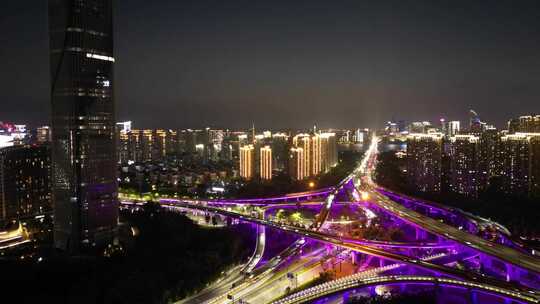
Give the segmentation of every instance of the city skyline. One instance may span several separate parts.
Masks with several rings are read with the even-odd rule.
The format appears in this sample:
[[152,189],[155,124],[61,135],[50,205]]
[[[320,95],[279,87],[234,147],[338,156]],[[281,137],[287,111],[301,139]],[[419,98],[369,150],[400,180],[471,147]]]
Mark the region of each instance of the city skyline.
[[313,303],[540,304],[540,112],[538,100],[540,96],[540,5],[532,2],[451,1],[305,1],[49,0],[32,4],[9,1],[0,20],[6,47],[0,50],[0,58],[8,59],[1,72],[3,111],[0,118],[0,266],[3,271],[4,298],[21,303],[70,303],[293,304]]
[[[271,5],[243,2],[229,6],[219,2],[203,3],[167,1],[134,3],[118,1],[115,6],[117,19],[116,34],[118,120],[132,120],[147,128],[227,127],[246,128],[254,122],[261,128],[268,128],[275,124],[296,128],[317,124],[323,127],[353,127],[361,120],[364,126],[375,127],[392,118],[411,121],[421,117],[433,121],[445,113],[447,120],[465,120],[469,109],[473,109],[499,127],[504,127],[506,117],[535,113],[540,96],[538,42],[534,37],[539,28],[538,5],[532,1],[509,4],[463,3],[445,7],[425,2],[410,6],[398,5],[392,2],[359,4],[347,1],[325,7],[318,2],[302,3],[277,2]],[[2,119],[25,120],[32,124],[48,124],[48,103],[48,57],[43,55],[48,47],[46,3],[34,5],[9,3],[4,11],[10,11],[10,16],[0,19],[7,33],[3,56],[10,59],[0,75],[1,82],[9,87],[0,97],[7,101]],[[24,102],[30,106],[22,113],[17,105]],[[146,110],[159,102],[150,117]],[[143,16],[149,21],[143,24],[136,21]]]

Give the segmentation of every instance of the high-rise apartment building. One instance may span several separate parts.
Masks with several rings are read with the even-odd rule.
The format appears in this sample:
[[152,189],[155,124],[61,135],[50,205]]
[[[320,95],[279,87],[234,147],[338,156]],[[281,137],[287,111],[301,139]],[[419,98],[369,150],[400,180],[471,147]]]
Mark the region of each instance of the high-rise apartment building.
[[491,178],[503,175],[503,160],[501,154],[501,136],[499,131],[493,128],[494,129],[488,129],[481,133],[480,138],[480,146],[479,171],[482,175],[483,180],[481,182],[487,186]]
[[525,116],[521,116],[518,118],[511,119],[508,123],[508,129],[510,133],[540,133],[540,115],[527,115]]
[[255,171],[255,149],[253,145],[250,144],[240,147],[240,175],[243,179],[250,180],[254,177]]
[[531,137],[529,140],[529,146],[531,158],[529,167],[530,169],[529,194],[529,196],[540,200],[540,133],[533,133],[537,135]]
[[302,166],[303,171],[302,174],[303,178],[309,177],[312,173],[311,160],[312,155],[311,138],[309,134],[302,133],[297,135],[293,137],[293,146],[298,148],[302,148],[303,153],[301,154],[303,163]]
[[263,180],[271,180],[272,178],[272,173],[273,167],[272,165],[273,161],[272,154],[272,150],[270,146],[265,146],[260,148],[260,166],[259,170],[260,174],[260,178]]
[[408,129],[409,133],[414,134],[416,134],[427,133],[428,129],[432,127],[431,123],[427,121],[424,121],[420,122],[413,122],[408,125]]
[[53,193],[55,226],[54,230],[55,246],[75,253],[87,248],[108,244],[114,237],[118,222],[118,195],[115,138],[115,124],[114,83],[113,72],[115,59],[113,53],[113,1],[105,0],[49,0],[50,58],[52,118]]
[[164,159],[167,154],[168,148],[167,144],[169,143],[168,136],[169,132],[166,130],[160,129],[156,129],[158,130],[154,130],[155,138],[155,140],[153,144],[153,149],[152,158],[153,160],[158,161]]
[[431,134],[410,134],[407,139],[407,170],[408,182],[417,189],[424,192],[440,192],[441,188],[441,172],[443,145],[443,134],[439,133],[433,133]]
[[321,142],[321,138],[318,134],[314,134],[311,138],[311,156],[310,154],[311,160],[310,162],[311,166],[311,170],[310,175],[317,175],[321,172],[322,168],[322,163]]
[[271,147],[273,152],[273,163],[276,170],[282,171],[286,170],[288,165],[289,151],[289,136],[284,133],[274,133],[272,137]]
[[337,143],[335,133],[320,133],[321,149],[321,170],[326,173],[334,166],[338,163],[337,147]]
[[176,156],[180,153],[179,152],[178,131],[168,129],[170,130],[166,130],[165,141],[165,147],[164,151],[166,156]]
[[158,162],[163,160],[168,156],[176,156],[180,151],[180,141],[178,132],[174,130],[152,129],[138,130],[140,129],[132,129],[127,132],[121,129],[117,131],[117,147],[119,162],[124,163],[129,161],[140,162]]
[[236,150],[235,152],[235,148],[237,145],[237,137],[233,135],[233,133],[228,130],[224,133],[224,135],[223,140],[221,146],[221,152],[220,150],[219,156],[220,160],[230,162],[234,160],[236,158],[234,157]]
[[130,146],[130,142],[129,141],[130,137],[128,133],[125,133],[121,131],[117,133],[117,140],[118,162],[121,163],[127,163],[130,159],[130,152],[129,154]]
[[355,143],[363,143],[364,141],[365,134],[365,130],[357,129],[356,129],[353,138],[354,136],[353,141]]
[[484,183],[485,179],[482,172],[479,168],[480,162],[480,139],[478,136],[470,135],[456,135],[451,138],[450,167],[450,189],[454,192],[465,195],[472,196],[477,196],[480,189],[485,187]]
[[50,154],[49,147],[45,145],[39,146],[32,146],[19,145],[8,147],[0,148],[0,227],[11,221],[32,217],[52,211],[50,179],[51,169]]
[[450,137],[457,135],[460,131],[460,121],[449,121],[445,123],[445,129],[444,127],[445,135],[446,135]]
[[36,141],[41,144],[51,142],[52,138],[51,130],[49,126],[41,126],[43,127],[38,127],[36,130]]
[[503,188],[508,193],[520,195],[528,195],[537,197],[540,193],[540,133],[517,133],[505,135],[501,138],[503,165]]
[[302,180],[307,177],[305,174],[306,173],[305,166],[305,153],[303,148],[297,147],[293,147],[290,149],[289,164],[289,174],[293,179],[298,180]]

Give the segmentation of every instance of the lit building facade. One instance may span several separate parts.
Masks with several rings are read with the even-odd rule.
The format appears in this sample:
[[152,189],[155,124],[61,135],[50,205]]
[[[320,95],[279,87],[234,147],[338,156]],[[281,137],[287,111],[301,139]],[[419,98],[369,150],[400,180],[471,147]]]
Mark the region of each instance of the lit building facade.
[[41,144],[51,142],[52,138],[51,130],[49,126],[41,126],[43,127],[38,127],[36,130],[36,141]]
[[503,162],[503,189],[508,193],[519,195],[526,195],[539,197],[540,191],[540,133],[516,133],[503,136],[501,139]]
[[441,188],[441,173],[443,145],[443,134],[439,133],[427,134],[421,134],[410,134],[407,138],[407,175],[409,184],[416,189],[423,192],[440,192]]
[[302,148],[303,153],[301,154],[302,158],[301,160],[303,163],[301,167],[303,171],[302,174],[303,178],[310,177],[312,170],[310,158],[312,157],[311,135],[302,133],[304,134],[299,134],[293,137],[293,146],[298,148]]
[[354,143],[362,143],[364,142],[365,132],[364,130],[358,129],[356,131],[355,129],[355,134],[353,140]]
[[483,132],[480,136],[480,146],[479,171],[482,175],[483,180],[481,181],[487,186],[489,183],[491,178],[503,175],[503,158],[501,152],[501,135],[499,131],[495,129],[488,129]]
[[113,1],[79,0],[49,0],[50,53],[52,124],[53,190],[55,227],[54,231],[55,247],[74,253],[96,246],[105,245],[113,240],[118,225],[118,195],[115,138],[115,123],[114,84],[113,71],[114,67],[113,44]]
[[247,180],[251,180],[254,176],[255,170],[255,149],[253,145],[245,145],[240,148],[240,175],[243,179]]
[[421,121],[423,122],[413,122],[409,124],[408,129],[409,133],[414,134],[416,134],[427,133],[428,129],[432,127],[430,122],[426,121]]
[[117,148],[118,158],[120,163],[125,163],[129,161],[140,162],[157,162],[162,161],[165,157],[178,155],[180,151],[180,144],[178,134],[178,132],[174,130],[152,129],[138,130],[140,129],[131,129],[130,131],[126,131],[123,129],[117,129]]
[[456,135],[451,138],[450,167],[450,188],[453,192],[470,196],[477,196],[480,190],[485,188],[485,183],[484,172],[480,170],[480,138],[473,135]]
[[260,166],[259,170],[260,174],[260,178],[263,180],[271,180],[272,178],[272,173],[273,167],[272,165],[273,161],[272,154],[272,150],[270,146],[265,146],[261,148],[260,149]]
[[131,130],[127,131],[122,124],[116,123],[116,138],[117,142],[116,145],[118,157],[118,163],[126,163],[130,160],[134,160],[134,158],[130,158],[130,134]]
[[48,146],[44,145],[38,146],[31,146],[20,145],[16,146],[0,148],[0,226],[2,227],[9,222],[36,216],[52,211],[51,190],[50,180],[51,172],[50,151]]
[[[327,172],[334,166],[337,164],[337,141],[335,133],[315,133],[312,135],[302,133],[294,136],[292,142],[293,148],[298,148],[302,149],[300,154],[299,150],[291,150],[290,155],[294,155],[294,157],[301,157],[302,166],[299,166],[293,163],[293,169],[289,170],[292,176],[297,179],[301,176],[301,179]],[[302,174],[294,173],[299,167],[303,170]],[[291,165],[290,160],[288,165]]]
[[321,149],[321,170],[326,173],[327,172],[338,163],[337,142],[335,133],[320,133]]
[[510,133],[540,133],[540,115],[527,115],[525,116],[520,116],[519,118],[511,119],[508,123],[508,129]]
[[310,162],[311,166],[311,170],[310,175],[314,175],[313,176],[317,175],[321,172],[322,168],[321,138],[318,134],[314,134],[311,138],[311,156],[310,154],[311,159]]
[[293,180],[302,180],[307,177],[305,174],[306,173],[305,166],[305,153],[303,148],[295,147],[290,148],[289,163],[289,174]]
[[272,135],[272,140],[271,144],[274,164],[274,168],[280,171],[285,171],[288,165],[289,151],[289,136],[284,133],[276,133]]
[[444,130],[446,135],[450,137],[457,135],[460,131],[460,121],[449,121],[445,123],[445,126]]

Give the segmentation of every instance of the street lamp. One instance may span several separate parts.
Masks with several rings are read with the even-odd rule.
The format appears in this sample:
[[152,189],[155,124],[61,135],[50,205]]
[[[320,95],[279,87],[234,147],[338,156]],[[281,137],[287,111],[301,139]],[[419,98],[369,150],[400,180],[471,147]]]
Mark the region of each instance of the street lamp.
[[310,181],[308,185],[309,187],[309,188],[313,189],[315,187],[315,183],[312,181]]

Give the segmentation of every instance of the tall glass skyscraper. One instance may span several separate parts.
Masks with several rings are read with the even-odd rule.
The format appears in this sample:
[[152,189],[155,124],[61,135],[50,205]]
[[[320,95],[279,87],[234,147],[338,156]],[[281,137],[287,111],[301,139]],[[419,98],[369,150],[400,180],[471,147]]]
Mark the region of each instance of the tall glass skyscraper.
[[115,117],[113,69],[114,65],[113,48],[112,0],[49,0],[50,59],[51,67],[51,87],[53,154],[53,196],[55,224],[54,238],[56,247],[74,253],[84,251],[110,242],[114,236],[118,221],[118,203],[115,140]]

